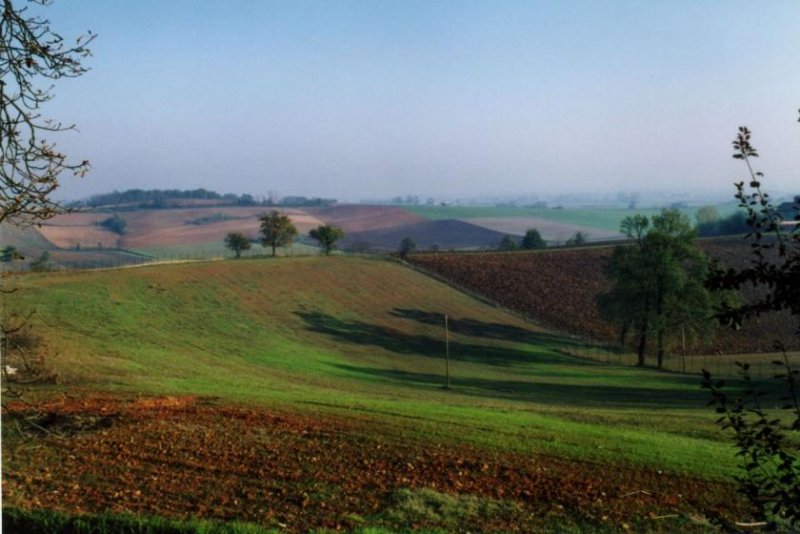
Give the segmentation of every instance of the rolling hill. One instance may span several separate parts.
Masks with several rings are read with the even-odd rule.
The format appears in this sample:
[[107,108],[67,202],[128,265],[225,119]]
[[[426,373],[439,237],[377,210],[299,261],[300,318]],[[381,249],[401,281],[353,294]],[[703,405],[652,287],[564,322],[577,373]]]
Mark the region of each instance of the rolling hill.
[[[678,522],[658,523],[680,528],[691,514],[723,520],[742,508],[727,477],[736,472],[731,448],[717,431],[696,377],[598,363],[564,355],[564,349],[584,346],[582,342],[559,336],[389,260],[347,257],[300,257],[146,266],[123,270],[16,275],[19,307],[36,307],[35,328],[50,348],[48,363],[59,383],[39,393],[52,400],[38,408],[72,431],[74,438],[42,441],[32,453],[20,454],[26,443],[5,442],[4,495],[6,506],[20,506],[35,500],[52,509],[98,513],[109,509],[184,518],[186,513],[217,520],[233,517],[301,532],[318,527],[353,528],[359,524],[401,526],[416,521],[431,528],[458,528],[442,519],[397,515],[404,498],[449,499],[478,499],[474,505],[496,511],[497,529],[600,528],[604,521],[654,526],[647,514],[679,509]],[[448,315],[451,389],[443,389],[445,368],[444,314]],[[643,486],[659,496],[628,497]]]
[[433,247],[446,250],[451,249],[490,249],[495,247],[506,234],[466,222],[452,219],[424,221],[378,229],[349,233],[342,242],[344,247],[358,248],[358,244],[377,251],[396,251],[402,239],[410,237],[420,249],[429,249]]
[[[570,420],[584,420],[583,409],[602,407],[616,423],[638,427],[648,409],[674,409],[684,414],[705,414],[695,377],[669,377],[643,370],[609,367],[561,355],[556,350],[579,342],[559,337],[393,262],[371,259],[306,257],[141,267],[132,270],[21,276],[23,297],[37,309],[38,329],[61,355],[50,363],[66,383],[98,388],[116,387],[139,392],[217,394],[240,401],[301,404],[313,401],[340,408],[363,407],[368,413],[390,404],[399,414],[443,403],[440,420],[458,420],[463,409],[504,425],[492,406],[502,406],[512,420],[540,419],[530,408],[563,414],[552,420],[562,434],[562,443],[515,443],[519,446],[569,451]],[[459,387],[451,397],[442,397],[443,313],[450,317],[454,383]],[[641,451],[615,452],[638,462],[674,463],[673,468],[687,467],[686,460],[662,455],[648,459]],[[706,459],[694,467],[700,469],[726,470],[715,460]],[[485,435],[477,441],[507,441],[500,435]],[[549,422],[522,426],[548,432]],[[653,439],[683,439],[668,432]],[[571,392],[583,390],[592,394],[573,396]],[[586,454],[607,456],[598,449]],[[652,391],[664,391],[664,399]]]
[[[207,259],[232,255],[223,246],[224,236],[230,232],[242,232],[254,238],[258,235],[260,214],[273,208],[261,206],[220,205],[217,200],[180,199],[180,203],[159,209],[130,205],[106,205],[96,211],[67,213],[46,221],[41,226],[21,230],[4,226],[0,230],[2,246],[14,245],[31,260],[47,250],[52,267],[72,269],[121,266],[155,260]],[[431,208],[408,206],[345,204],[322,207],[277,208],[290,216],[302,235],[321,224],[333,224],[341,227],[347,235],[342,247],[358,251],[394,251],[403,237],[412,237],[423,250],[432,247],[449,250],[493,248],[506,235],[522,235],[528,228],[537,227],[550,242],[563,242],[580,230],[591,241],[618,237],[618,233],[606,229],[610,220],[616,221],[625,211],[592,215],[592,210],[543,210],[479,208]],[[123,235],[103,227],[102,222],[115,213],[127,222]],[[316,253],[316,249],[302,244],[284,252],[289,255]],[[264,253],[258,246],[244,254],[250,256]],[[14,267],[26,269],[25,262]]]

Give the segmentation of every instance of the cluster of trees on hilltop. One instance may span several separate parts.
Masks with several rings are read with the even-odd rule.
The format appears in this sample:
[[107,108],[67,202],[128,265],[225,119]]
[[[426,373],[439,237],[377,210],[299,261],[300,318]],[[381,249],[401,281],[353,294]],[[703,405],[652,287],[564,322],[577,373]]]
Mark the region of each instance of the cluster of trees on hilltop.
[[299,196],[287,196],[282,198],[279,202],[269,203],[264,205],[270,205],[290,207],[324,207],[337,204],[338,200],[331,198],[311,197]]
[[97,207],[123,204],[141,208],[167,208],[169,200],[183,199],[217,200],[221,203],[244,205],[254,205],[258,204],[250,194],[237,195],[232,193],[222,194],[201,188],[190,190],[171,189],[167,190],[154,189],[150,190],[134,189],[94,195],[81,204],[92,207]]
[[[260,225],[258,241],[265,247],[270,247],[274,258],[277,254],[277,248],[291,246],[299,232],[289,216],[276,210],[263,214],[259,217]],[[309,231],[308,237],[317,241],[325,255],[329,255],[336,247],[338,242],[346,236],[342,229],[335,225],[325,224]],[[231,232],[226,235],[224,241],[226,247],[234,252],[238,259],[242,252],[250,249],[253,240],[241,232]]]
[[337,199],[297,196],[287,196],[277,202],[266,200],[258,200],[248,193],[239,195],[232,193],[222,194],[201,188],[190,190],[167,189],[169,190],[154,189],[150,190],[134,189],[95,195],[78,204],[85,206],[96,207],[122,205],[142,209],[160,209],[172,207],[172,200],[212,200],[217,201],[222,205],[255,206],[279,206],[308,207],[329,206],[337,203]]

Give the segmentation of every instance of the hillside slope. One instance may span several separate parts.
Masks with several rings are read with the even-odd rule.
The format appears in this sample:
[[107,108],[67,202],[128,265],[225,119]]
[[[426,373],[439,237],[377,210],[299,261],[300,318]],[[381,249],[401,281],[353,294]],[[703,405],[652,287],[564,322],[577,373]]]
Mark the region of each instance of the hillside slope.
[[[342,256],[239,260],[140,267],[116,270],[14,276],[16,306],[36,309],[36,329],[50,345],[48,361],[60,382],[41,391],[49,400],[38,405],[47,422],[70,433],[65,438],[43,435],[34,442],[3,437],[4,506],[53,509],[76,513],[121,512],[248,521],[289,532],[307,532],[324,527],[339,530],[377,524],[405,532],[412,525],[443,531],[472,531],[477,523],[486,531],[592,531],[610,529],[683,530],[699,521],[730,521],[747,515],[729,479],[737,470],[732,448],[715,426],[697,377],[598,363],[563,355],[562,349],[586,349],[582,343],[554,335],[395,262]],[[448,314],[451,389],[445,389],[443,314]],[[441,505],[453,510],[443,517],[425,511]]]
[[[394,421],[415,420],[414,433],[459,436],[458,440],[609,461],[624,461],[710,474],[729,472],[725,444],[719,443],[696,378],[596,363],[561,355],[558,350],[579,342],[555,336],[414,271],[389,261],[341,257],[307,257],[152,266],[112,271],[20,276],[15,282],[23,288],[18,297],[37,310],[37,329],[59,355],[50,362],[69,387],[108,388],[150,393],[216,395],[233,400],[317,410],[356,411],[369,417]],[[443,314],[449,315],[452,391],[442,391],[444,368]],[[675,415],[666,424],[665,414]]]

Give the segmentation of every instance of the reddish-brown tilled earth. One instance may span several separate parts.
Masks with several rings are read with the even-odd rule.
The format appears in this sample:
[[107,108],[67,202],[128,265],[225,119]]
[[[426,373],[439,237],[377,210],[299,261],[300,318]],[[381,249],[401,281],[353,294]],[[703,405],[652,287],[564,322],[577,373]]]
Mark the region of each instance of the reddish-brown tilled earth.
[[[588,248],[517,252],[456,253],[427,253],[410,255],[409,261],[452,282],[457,286],[481,294],[510,309],[526,315],[548,326],[566,333],[612,343],[618,340],[618,328],[601,318],[597,306],[598,295],[610,290],[611,285],[603,270],[612,253],[613,247]],[[773,352],[775,340],[779,339],[791,350],[800,350],[800,339],[795,335],[797,323],[788,312],[763,314],[758,320],[748,321],[740,331],[719,327],[713,340],[699,343],[689,348],[691,352],[706,354],[739,354],[761,352]],[[701,241],[700,246],[710,258],[720,261],[722,265],[739,269],[748,266],[752,258],[749,242],[741,238],[725,238]],[[756,297],[753,291],[744,291],[744,299]]]
[[181,518],[192,517],[248,521],[300,533],[316,528],[349,529],[365,522],[390,528],[424,528],[441,526],[423,519],[413,524],[398,524],[390,513],[398,490],[426,488],[448,494],[468,495],[517,503],[513,511],[482,519],[480,524],[448,526],[457,530],[527,532],[565,525],[619,529],[676,530],[707,530],[711,523],[728,524],[749,514],[731,484],[679,476],[627,465],[606,465],[546,456],[533,456],[425,441],[412,435],[412,429],[366,419],[281,413],[264,409],[220,404],[213,400],[193,397],[134,398],[98,394],[85,398],[66,398],[37,405],[40,425],[51,431],[24,440],[13,436],[9,416],[31,411],[29,406],[12,406],[5,418],[3,489],[6,506],[54,509],[75,513],[130,512]]

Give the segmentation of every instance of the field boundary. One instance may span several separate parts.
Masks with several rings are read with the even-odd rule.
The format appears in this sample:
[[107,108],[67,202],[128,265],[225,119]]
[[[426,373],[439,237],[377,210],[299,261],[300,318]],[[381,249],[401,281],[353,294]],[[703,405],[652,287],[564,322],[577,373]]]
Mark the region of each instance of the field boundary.
[[[399,263],[417,272],[444,284],[477,300],[483,303],[503,311],[526,322],[540,327],[550,332],[557,334],[562,337],[579,341],[601,347],[607,346],[594,340],[560,330],[538,320],[522,312],[508,308],[490,298],[471,289],[465,287],[439,274],[404,260],[394,259]],[[469,253],[472,251],[463,251]]]

